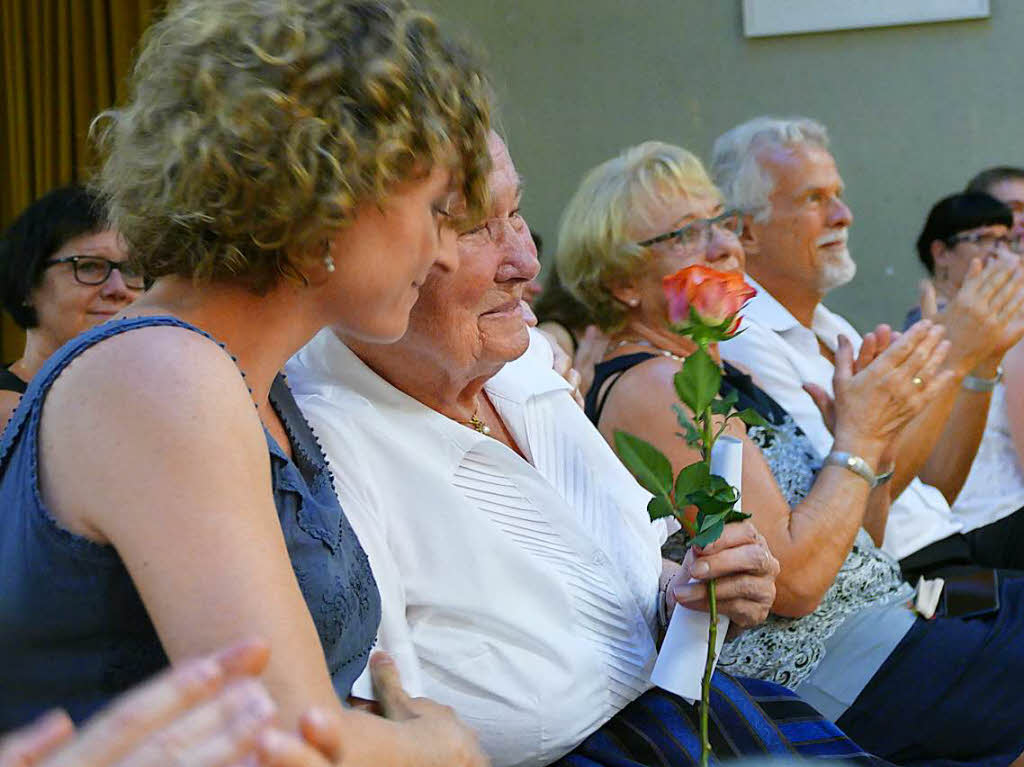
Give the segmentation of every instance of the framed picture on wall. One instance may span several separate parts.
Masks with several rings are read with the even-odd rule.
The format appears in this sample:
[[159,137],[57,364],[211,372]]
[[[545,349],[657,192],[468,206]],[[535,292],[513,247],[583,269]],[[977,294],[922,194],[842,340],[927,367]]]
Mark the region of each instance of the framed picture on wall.
[[990,16],[990,0],[743,0],[744,34],[748,37],[759,37],[886,26],[985,18]]

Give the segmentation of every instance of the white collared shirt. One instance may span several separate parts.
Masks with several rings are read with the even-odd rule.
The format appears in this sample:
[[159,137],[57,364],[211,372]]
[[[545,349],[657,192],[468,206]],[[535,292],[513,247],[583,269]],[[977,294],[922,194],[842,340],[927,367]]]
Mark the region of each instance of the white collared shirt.
[[[731,363],[745,368],[753,377],[758,386],[788,412],[823,457],[831,450],[833,439],[812,399],[802,388],[803,383],[814,383],[832,395],[833,364],[820,353],[819,340],[834,353],[837,348],[839,335],[845,335],[853,344],[855,352],[859,350],[861,336],[846,320],[819,304],[815,309],[810,330],[800,324],[788,310],[748,275],[746,280],[759,291],[743,310],[743,333],[720,345],[722,357]],[[891,505],[882,549],[896,559],[901,559],[939,540],[960,532],[962,527],[939,490],[915,478]]]
[[[376,375],[326,329],[287,365],[290,386],[330,461],[340,502],[367,553],[381,593],[383,610],[377,645],[393,654],[410,695],[424,695],[451,706],[478,734],[494,765],[543,765],[561,757],[647,689],[655,656],[656,603],[667,524],[650,522],[645,508],[650,497],[635,481],[571,398],[567,383],[551,370],[551,348],[534,334],[529,352],[490,380],[484,388],[528,461],[500,443],[423,406]],[[352,694],[366,696],[368,675],[364,672]]]

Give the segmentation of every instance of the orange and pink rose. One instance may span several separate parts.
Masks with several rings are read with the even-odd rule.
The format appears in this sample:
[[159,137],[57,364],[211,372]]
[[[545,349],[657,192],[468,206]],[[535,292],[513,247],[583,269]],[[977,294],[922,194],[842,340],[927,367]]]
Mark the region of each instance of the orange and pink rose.
[[756,294],[756,290],[747,284],[740,272],[721,272],[702,265],[692,265],[663,278],[663,287],[668,305],[669,322],[677,332],[696,324],[720,331],[723,339],[735,333],[740,323],[739,313],[745,303]]

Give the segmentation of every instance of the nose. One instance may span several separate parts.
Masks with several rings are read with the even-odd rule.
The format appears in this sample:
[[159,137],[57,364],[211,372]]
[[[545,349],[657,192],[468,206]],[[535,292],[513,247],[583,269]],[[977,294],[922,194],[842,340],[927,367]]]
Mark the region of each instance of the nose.
[[522,281],[528,282],[536,277],[540,271],[540,264],[535,245],[531,236],[528,226],[523,226],[521,231],[517,231],[509,224],[503,228],[502,236],[496,241],[496,246],[502,249],[502,260],[497,269],[496,282]]
[[131,300],[132,294],[124,281],[120,268],[114,267],[106,280],[103,284],[101,290],[101,295],[105,298],[112,300]]
[[849,227],[852,223],[853,219],[853,215],[851,210],[842,199],[835,197],[830,208],[828,223],[831,228],[836,229]]
[[450,273],[456,270],[458,265],[457,233],[451,227],[442,227],[439,234],[436,256],[433,266]]
[[711,266],[731,258],[741,267],[744,263],[744,253],[738,237],[733,232],[714,226],[711,231],[711,237],[705,252],[705,261]]

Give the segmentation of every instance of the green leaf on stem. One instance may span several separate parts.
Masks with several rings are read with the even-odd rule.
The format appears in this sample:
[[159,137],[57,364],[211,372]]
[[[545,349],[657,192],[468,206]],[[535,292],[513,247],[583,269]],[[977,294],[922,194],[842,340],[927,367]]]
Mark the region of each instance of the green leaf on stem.
[[685,410],[677,403],[673,403],[672,407],[676,414],[677,421],[685,433],[682,435],[690,447],[697,447],[700,443],[702,436]]
[[769,422],[753,409],[749,408],[737,413],[736,417],[740,418],[743,422],[749,426],[761,426],[770,427]]
[[665,517],[674,516],[674,510],[670,499],[664,495],[654,495],[648,504],[647,509],[651,521]]
[[626,432],[616,431],[614,435],[615,446],[619,457],[644,488],[655,495],[669,496],[672,491],[672,467],[667,458],[655,447],[649,443]]
[[[720,498],[713,494],[709,493],[705,490],[700,490],[687,496],[686,502],[696,506],[705,515],[711,515],[718,514],[731,510],[737,498],[734,496]],[[678,503],[684,502],[677,498]]]
[[682,469],[676,478],[674,488],[674,497],[679,505],[690,505],[684,501],[690,494],[707,487],[710,478],[708,465],[701,460]]
[[674,377],[674,384],[678,395],[694,414],[701,414],[709,407],[718,393],[722,377],[721,369],[704,349],[699,349],[685,359],[681,369]]
[[714,399],[711,404],[711,409],[714,414],[719,415],[728,415],[738,401],[738,394],[735,390],[731,390],[725,397]]
[[709,545],[720,537],[724,529],[724,521],[718,518],[709,528],[700,532],[693,540],[693,544],[697,546],[704,547]]
[[726,515],[724,520],[726,524],[742,521],[751,517],[750,513],[739,511],[733,508]]

